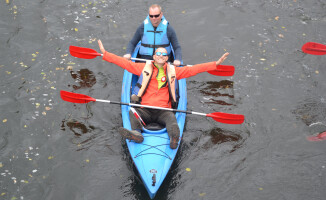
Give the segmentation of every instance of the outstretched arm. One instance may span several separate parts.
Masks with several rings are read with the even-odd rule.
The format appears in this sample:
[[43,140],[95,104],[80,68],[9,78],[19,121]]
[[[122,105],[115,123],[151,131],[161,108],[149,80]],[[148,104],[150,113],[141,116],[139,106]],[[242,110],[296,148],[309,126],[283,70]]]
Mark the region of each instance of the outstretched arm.
[[224,54],[215,62],[210,62],[206,63],[198,64],[192,66],[176,67],[176,71],[177,79],[181,79],[190,77],[203,72],[216,70],[217,66],[221,64],[222,64],[229,54],[228,52]]
[[127,60],[122,57],[116,55],[112,53],[107,52],[104,48],[103,44],[102,44],[101,40],[98,40],[99,48],[103,55],[103,60],[107,61],[123,68],[127,70],[131,73],[135,74],[139,76],[145,64],[143,63],[135,63]]

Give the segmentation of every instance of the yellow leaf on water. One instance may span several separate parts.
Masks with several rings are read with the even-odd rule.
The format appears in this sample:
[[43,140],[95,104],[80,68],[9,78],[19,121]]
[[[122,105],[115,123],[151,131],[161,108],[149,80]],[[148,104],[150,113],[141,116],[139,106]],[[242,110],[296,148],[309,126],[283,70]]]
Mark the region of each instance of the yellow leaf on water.
[[206,193],[199,193],[199,196],[202,197],[206,195]]
[[53,156],[49,156],[48,159],[50,160],[54,158]]
[[87,13],[87,10],[83,10],[82,13]]
[[74,28],[74,31],[78,32],[78,29],[76,28]]
[[1,164],[0,162],[0,168],[4,167],[3,166],[2,162]]
[[6,0],[6,3],[9,4],[11,2],[8,0]]
[[281,38],[284,38],[284,35],[282,34],[277,35]]
[[43,110],[42,115],[46,116],[46,112],[44,111]]
[[279,20],[279,16],[277,16],[276,15],[275,20]]
[[314,72],[317,74],[319,74],[319,71],[317,70]]
[[84,160],[88,163],[90,162],[89,159]]
[[262,189],[264,188],[259,188],[260,191],[264,190]]
[[0,194],[2,195],[0,196],[3,196],[7,193],[4,192]]
[[187,12],[184,10],[183,9],[182,14],[185,14]]
[[7,121],[7,119],[3,119],[3,123],[6,123]]
[[186,171],[190,172],[192,170],[190,168],[186,168]]
[[11,74],[11,72],[7,71],[6,72],[7,74]]
[[44,108],[48,111],[52,109],[53,108],[47,106],[47,107]]

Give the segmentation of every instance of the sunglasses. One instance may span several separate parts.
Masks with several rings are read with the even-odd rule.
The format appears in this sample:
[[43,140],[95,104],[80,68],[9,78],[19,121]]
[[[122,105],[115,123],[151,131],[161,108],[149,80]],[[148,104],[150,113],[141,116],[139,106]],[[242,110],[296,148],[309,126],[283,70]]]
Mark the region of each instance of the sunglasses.
[[154,15],[149,15],[150,18],[155,18],[153,17],[158,18],[159,17],[161,13],[160,14]]
[[163,56],[168,56],[168,54],[163,52],[164,53],[160,52],[156,52],[157,57],[158,56],[162,55]]

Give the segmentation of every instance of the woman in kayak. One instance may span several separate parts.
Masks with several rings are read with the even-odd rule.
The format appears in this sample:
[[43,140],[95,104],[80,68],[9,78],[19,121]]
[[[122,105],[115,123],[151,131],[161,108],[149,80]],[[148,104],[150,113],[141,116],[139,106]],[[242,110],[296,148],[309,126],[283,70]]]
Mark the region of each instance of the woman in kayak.
[[[162,47],[156,50],[153,56],[154,61],[148,61],[145,63],[135,63],[114,54],[105,51],[104,47],[100,39],[98,42],[100,49],[103,54],[103,60],[104,60],[119,66],[133,74],[140,76],[138,84],[138,89],[136,95],[132,95],[131,100],[138,102],[142,105],[146,105],[167,108],[171,108],[171,103],[176,102],[175,87],[175,79],[179,80],[181,79],[190,77],[203,72],[215,70],[227,57],[230,53],[225,53],[218,61],[199,64],[191,66],[175,67],[167,63],[168,57],[167,50]],[[170,138],[170,148],[174,149],[177,148],[180,134],[180,132],[175,115],[172,111],[143,108],[134,108],[145,124],[153,123],[157,123],[165,126]],[[122,127],[119,130],[120,134],[124,137],[137,143],[143,142],[143,138],[141,131],[143,126],[140,120],[130,111],[129,112],[132,130],[129,130]]]

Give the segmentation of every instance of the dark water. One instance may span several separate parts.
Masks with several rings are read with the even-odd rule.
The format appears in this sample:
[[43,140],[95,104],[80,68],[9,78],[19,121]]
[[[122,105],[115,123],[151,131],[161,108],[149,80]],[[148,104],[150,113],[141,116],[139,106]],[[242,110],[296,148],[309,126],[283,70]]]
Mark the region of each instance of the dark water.
[[[311,199],[318,200],[325,199],[326,173],[326,141],[310,142],[305,138],[326,130],[326,81],[326,56],[315,56],[302,53],[301,46],[308,41],[326,44],[326,2],[321,0],[270,0],[240,1],[228,0],[220,1],[210,0],[205,1],[183,0],[179,1],[158,1],[165,9],[165,15],[175,29],[182,45],[184,63],[193,64],[215,60],[227,50],[231,54],[225,63],[237,67],[234,77],[215,77],[206,73],[188,79],[188,109],[208,113],[217,111],[244,114],[247,120],[241,125],[220,124],[209,118],[188,115],[186,129],[178,156],[159,192],[156,199],[269,199],[286,200]],[[7,0],[0,2],[0,192],[0,199],[148,199],[148,195],[134,169],[125,144],[116,130],[122,125],[119,106],[101,103],[73,104],[60,100],[59,91],[64,90],[85,94],[100,99],[120,100],[122,70],[100,59],[84,60],[71,57],[68,51],[70,45],[89,47],[99,51],[96,40],[101,39],[108,51],[123,55],[128,41],[145,16],[152,1],[123,1],[118,0],[84,1],[19,1]]]

